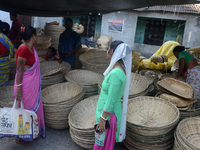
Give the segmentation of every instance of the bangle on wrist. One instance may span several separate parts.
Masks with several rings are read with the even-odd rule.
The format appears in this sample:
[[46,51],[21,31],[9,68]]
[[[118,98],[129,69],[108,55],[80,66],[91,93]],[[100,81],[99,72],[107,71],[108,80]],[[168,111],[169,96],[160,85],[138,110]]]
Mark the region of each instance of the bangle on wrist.
[[101,118],[105,121],[107,121],[107,119],[105,119],[101,114]]
[[107,122],[101,118],[100,117],[100,121],[103,123]]
[[21,84],[16,85],[16,87],[18,87],[22,86],[22,82]]

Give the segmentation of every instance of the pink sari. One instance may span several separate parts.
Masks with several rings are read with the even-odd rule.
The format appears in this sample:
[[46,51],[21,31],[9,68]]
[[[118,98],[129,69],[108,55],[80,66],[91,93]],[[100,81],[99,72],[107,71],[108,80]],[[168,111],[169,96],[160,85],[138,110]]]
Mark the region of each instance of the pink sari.
[[[40,64],[38,56],[36,51],[34,47],[33,47],[35,59],[35,62],[33,66],[29,69],[23,72],[22,87],[23,94],[22,99],[24,106],[25,109],[34,111],[37,114],[39,126],[40,132],[40,136],[44,138],[45,138],[46,134],[45,133],[45,124],[44,117],[42,100],[41,93],[41,79],[40,68]],[[16,86],[16,82],[17,72],[15,76],[14,93],[14,99],[15,97],[17,88]]]

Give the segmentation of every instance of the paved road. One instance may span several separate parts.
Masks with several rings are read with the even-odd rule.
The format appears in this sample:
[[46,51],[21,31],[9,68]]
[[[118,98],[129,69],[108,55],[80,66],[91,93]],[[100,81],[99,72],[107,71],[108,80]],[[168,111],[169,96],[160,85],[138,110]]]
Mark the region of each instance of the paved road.
[[[64,130],[55,130],[47,127],[46,129],[47,135],[46,139],[43,139],[41,138],[37,140],[30,146],[23,146],[15,143],[15,139],[13,138],[6,138],[0,139],[0,150],[85,150],[79,146],[75,143],[73,141],[70,136],[69,131],[68,129]],[[127,150],[123,144],[121,143],[119,143],[115,145],[115,150]]]

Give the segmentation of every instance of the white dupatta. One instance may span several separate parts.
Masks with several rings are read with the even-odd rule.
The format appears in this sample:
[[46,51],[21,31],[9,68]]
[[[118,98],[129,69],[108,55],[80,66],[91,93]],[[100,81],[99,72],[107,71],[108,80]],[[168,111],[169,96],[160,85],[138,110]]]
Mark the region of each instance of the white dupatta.
[[132,57],[132,53],[131,49],[129,45],[125,43],[123,43],[119,45],[114,52],[110,63],[108,67],[103,74],[105,77],[111,71],[115,64],[118,60],[122,59],[125,67],[126,77],[126,82],[124,90],[123,105],[121,120],[120,130],[119,134],[119,140],[117,141],[121,142],[125,139],[126,133],[126,120],[127,108],[129,92],[130,80],[131,75]]

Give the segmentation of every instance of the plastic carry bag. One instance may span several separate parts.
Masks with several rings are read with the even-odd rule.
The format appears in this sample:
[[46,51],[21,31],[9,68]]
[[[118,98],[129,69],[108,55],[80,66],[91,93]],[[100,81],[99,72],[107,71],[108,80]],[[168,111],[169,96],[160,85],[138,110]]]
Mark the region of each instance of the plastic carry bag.
[[24,109],[23,103],[21,100],[20,106],[21,104],[21,108],[17,108],[17,101],[15,100],[12,108],[8,108],[4,107],[5,108],[0,108],[0,138],[7,136],[16,136],[23,139],[23,140],[30,141],[31,141],[39,136],[39,128],[38,123],[37,116],[35,112]]

